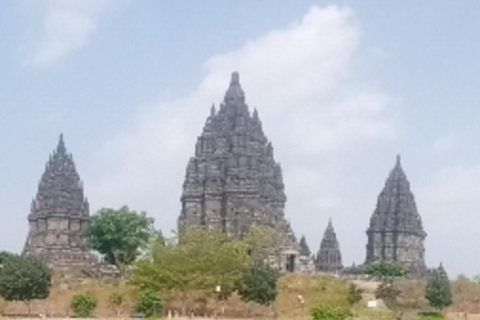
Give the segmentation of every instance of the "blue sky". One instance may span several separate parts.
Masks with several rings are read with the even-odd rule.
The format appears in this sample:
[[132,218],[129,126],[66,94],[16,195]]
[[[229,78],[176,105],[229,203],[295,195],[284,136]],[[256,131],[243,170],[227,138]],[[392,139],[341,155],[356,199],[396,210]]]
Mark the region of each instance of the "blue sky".
[[239,70],[249,105],[258,108],[267,135],[273,142],[277,159],[283,166],[288,201],[286,214],[298,235],[305,234],[312,250],[316,251],[329,218],[333,218],[346,264],[363,262],[365,255],[366,229],[378,195],[398,153],[402,154],[404,168],[410,180],[427,233],[426,250],[428,265],[437,265],[441,260],[452,275],[480,273],[480,258],[471,252],[472,245],[480,240],[476,226],[480,223],[480,152],[478,123],[480,119],[479,9],[480,5],[474,1],[398,2],[364,1],[223,1],[24,0],[0,2],[0,146],[0,204],[2,208],[0,230],[0,249],[20,251],[26,238],[29,205],[49,154],[55,146],[60,132],[64,133],[67,147],[73,154],[93,211],[102,207],[127,204],[136,209],[147,211],[165,232],[174,228],[180,208],[179,198],[184,170],[211,104],[221,101],[232,70]]

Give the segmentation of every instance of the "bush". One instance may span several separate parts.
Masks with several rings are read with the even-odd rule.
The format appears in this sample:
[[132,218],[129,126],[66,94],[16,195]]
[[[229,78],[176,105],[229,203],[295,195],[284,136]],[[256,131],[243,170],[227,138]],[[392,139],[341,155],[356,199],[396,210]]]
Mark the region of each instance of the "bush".
[[72,299],[71,304],[71,308],[77,317],[87,318],[92,316],[93,312],[97,306],[97,300],[95,296],[90,293],[84,293],[82,294],[76,294]]
[[360,289],[357,289],[356,285],[352,283],[353,284],[350,284],[348,293],[347,300],[350,305],[353,305],[357,303],[362,300],[362,292],[364,292]]
[[279,275],[277,271],[268,266],[260,265],[254,265],[246,271],[237,286],[237,290],[243,301],[253,301],[263,305],[270,305],[275,299],[277,295],[277,282]]
[[438,312],[420,312],[419,315],[420,316],[419,320],[433,320],[444,319],[444,315],[442,313]]
[[350,310],[348,308],[336,307],[325,306],[321,305],[316,307],[312,310],[312,316],[314,320],[343,320],[351,316],[352,314]]
[[141,313],[146,317],[151,317],[163,314],[163,305],[159,295],[156,291],[149,289],[145,289],[147,290],[142,291],[137,301],[137,311]]

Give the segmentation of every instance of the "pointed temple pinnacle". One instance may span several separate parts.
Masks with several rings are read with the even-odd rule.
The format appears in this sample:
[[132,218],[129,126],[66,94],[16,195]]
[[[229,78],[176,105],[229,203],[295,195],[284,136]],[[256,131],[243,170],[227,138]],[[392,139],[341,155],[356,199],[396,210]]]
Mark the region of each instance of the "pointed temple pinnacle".
[[211,109],[210,116],[215,116],[216,112],[215,104],[212,104]]
[[399,153],[396,157],[396,165],[397,167],[401,167],[401,156]]
[[65,153],[66,151],[64,140],[63,138],[63,134],[60,134],[59,143],[58,141],[57,149],[57,153]]
[[231,86],[234,85],[238,85],[240,84],[239,79],[239,73],[235,71],[231,75],[231,80],[230,84]]

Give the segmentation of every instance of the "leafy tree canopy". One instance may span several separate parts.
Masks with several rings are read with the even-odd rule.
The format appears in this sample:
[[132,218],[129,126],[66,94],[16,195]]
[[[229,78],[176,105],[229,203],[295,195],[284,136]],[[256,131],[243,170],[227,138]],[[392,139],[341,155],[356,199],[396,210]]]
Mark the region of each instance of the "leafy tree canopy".
[[92,217],[87,233],[90,246],[102,254],[107,262],[116,266],[122,274],[124,273],[127,267],[131,265],[148,245],[151,237],[154,233],[153,226],[153,219],[146,216],[144,212],[138,213],[125,206],[117,210],[106,208],[102,209]]
[[31,256],[22,256],[11,254],[2,255],[2,266],[0,274],[0,294],[6,301],[23,301],[28,304],[32,299],[46,299],[49,295],[51,284],[51,272],[44,263]]
[[174,240],[167,241],[163,244],[156,242],[149,257],[136,263],[133,274],[132,283],[142,289],[167,290],[177,290],[181,292],[193,290],[213,292],[219,284],[223,294],[229,294],[233,289],[235,284],[242,276],[248,265],[249,259],[247,252],[247,246],[239,240],[230,240],[223,233],[209,231],[202,229],[190,229],[182,233],[178,241]]
[[452,301],[452,294],[451,285],[449,280],[447,276],[443,276],[437,269],[431,272],[428,278],[425,295],[431,306],[435,308],[442,309],[451,305]]
[[367,265],[364,269],[364,273],[371,276],[381,279],[390,279],[401,278],[406,277],[407,273],[406,269],[402,266],[398,264],[394,263],[382,262],[374,262]]
[[267,265],[254,264],[250,268],[246,270],[243,276],[238,283],[237,290],[243,301],[253,301],[264,305],[268,305],[274,301],[277,295],[277,281],[279,277],[278,272]]

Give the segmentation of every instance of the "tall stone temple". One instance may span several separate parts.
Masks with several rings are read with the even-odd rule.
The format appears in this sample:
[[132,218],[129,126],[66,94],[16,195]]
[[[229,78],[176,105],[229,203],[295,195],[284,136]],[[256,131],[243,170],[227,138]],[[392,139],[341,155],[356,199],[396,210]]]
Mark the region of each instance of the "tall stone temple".
[[254,226],[267,226],[281,230],[285,235],[285,257],[281,263],[284,270],[295,271],[298,265],[299,246],[284,216],[284,208],[286,200],[281,167],[275,160],[272,145],[264,134],[257,110],[250,112],[245,100],[245,95],[239,81],[239,74],[234,72],[228,89],[218,111],[212,106],[210,115],[207,119],[202,133],[197,139],[194,156],[188,162],[181,200],[182,210],[178,220],[179,230],[191,227],[203,226],[211,230],[221,231],[232,237],[242,237]]
[[368,238],[366,263],[376,261],[395,262],[401,264],[408,269],[412,276],[424,276],[426,271],[424,255],[425,255],[424,242],[426,235],[423,228],[421,218],[418,212],[413,194],[410,189],[410,185],[404,172],[401,165],[400,156],[397,156],[396,164],[389,176],[383,189],[378,197],[377,206],[370,220],[370,225],[367,231]]
[[324,233],[323,239],[322,239],[319,251],[318,251],[315,262],[316,270],[322,272],[338,273],[343,269],[342,258],[340,248],[331,220],[330,220]]
[[86,241],[85,231],[89,222],[89,205],[84,195],[83,186],[70,153],[68,155],[62,135],[60,138],[57,148],[50,157],[40,181],[36,197],[32,201],[30,213],[28,217],[29,225],[29,231],[24,250],[25,254],[36,256],[43,260],[50,266],[56,268],[73,268],[78,267],[83,270],[90,269],[97,261],[96,257],[88,252]]

